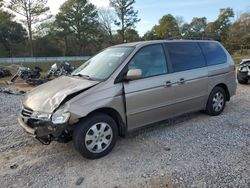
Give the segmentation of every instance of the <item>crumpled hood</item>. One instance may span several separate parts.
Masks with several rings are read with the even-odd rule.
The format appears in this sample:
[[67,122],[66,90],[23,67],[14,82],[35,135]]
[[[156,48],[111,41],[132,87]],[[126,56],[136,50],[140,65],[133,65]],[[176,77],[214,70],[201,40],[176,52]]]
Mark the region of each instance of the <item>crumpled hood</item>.
[[29,108],[35,111],[50,113],[52,113],[55,109],[59,107],[61,103],[68,95],[85,90],[99,83],[98,81],[92,81],[79,78],[75,77],[71,77],[63,76],[48,82],[40,86],[35,88],[28,93],[27,94],[24,98],[23,103],[24,106]]

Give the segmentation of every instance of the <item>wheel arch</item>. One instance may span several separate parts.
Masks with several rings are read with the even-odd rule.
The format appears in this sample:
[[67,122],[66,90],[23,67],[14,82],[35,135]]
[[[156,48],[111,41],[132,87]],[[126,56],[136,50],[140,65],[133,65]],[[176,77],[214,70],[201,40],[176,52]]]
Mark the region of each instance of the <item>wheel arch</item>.
[[220,83],[216,85],[212,90],[216,87],[222,87],[220,88],[224,89],[225,93],[226,93],[226,97],[227,101],[230,101],[230,96],[231,98],[229,91],[229,90],[226,84],[222,83]]
[[118,128],[118,135],[123,137],[125,136],[127,131],[127,127],[125,122],[123,122],[121,115],[120,116],[119,112],[112,108],[104,107],[105,108],[100,108],[93,111],[86,116],[88,116],[92,115],[96,113],[102,113],[107,115],[113,118],[117,124]]

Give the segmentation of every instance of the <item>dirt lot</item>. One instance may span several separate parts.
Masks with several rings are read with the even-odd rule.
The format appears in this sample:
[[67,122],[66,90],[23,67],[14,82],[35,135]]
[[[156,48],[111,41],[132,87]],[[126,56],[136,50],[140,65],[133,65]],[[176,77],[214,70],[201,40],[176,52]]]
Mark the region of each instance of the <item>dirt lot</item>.
[[[53,143],[48,146],[44,146],[34,139],[27,136],[19,126],[16,120],[16,115],[19,109],[20,105],[21,96],[17,96],[4,94],[0,94],[0,178],[0,187],[83,187],[92,188],[99,187],[103,188],[126,187],[250,187],[250,86],[239,86],[237,94],[228,104],[223,115],[216,117],[210,117],[202,113],[195,113],[176,118],[139,132],[131,134],[125,139],[120,139],[112,152],[107,156],[101,159],[92,161],[83,158],[75,151],[71,142],[67,144]],[[83,177],[81,185],[76,185],[77,180]]]

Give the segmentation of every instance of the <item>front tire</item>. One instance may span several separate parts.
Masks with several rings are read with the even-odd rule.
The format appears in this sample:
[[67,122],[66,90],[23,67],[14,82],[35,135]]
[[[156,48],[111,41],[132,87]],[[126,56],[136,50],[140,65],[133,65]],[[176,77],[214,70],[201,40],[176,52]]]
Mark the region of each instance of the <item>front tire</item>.
[[215,87],[210,94],[209,97],[206,108],[206,113],[211,116],[215,116],[220,115],[223,111],[225,107],[226,103],[226,94],[224,89],[220,87]]
[[118,130],[116,122],[109,116],[105,114],[100,113],[96,113],[79,122],[75,129],[74,128],[73,137],[73,142],[76,149],[83,157],[90,159],[97,159],[102,157],[106,155],[111,152],[118,138]]

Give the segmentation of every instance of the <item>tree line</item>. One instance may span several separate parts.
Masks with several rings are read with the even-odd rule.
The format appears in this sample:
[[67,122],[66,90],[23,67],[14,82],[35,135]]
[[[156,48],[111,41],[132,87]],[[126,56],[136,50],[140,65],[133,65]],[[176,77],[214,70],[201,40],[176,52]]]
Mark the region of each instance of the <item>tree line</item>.
[[[104,8],[98,9],[91,3],[87,0],[67,0],[60,8],[58,13],[54,16],[50,15],[49,8],[47,5],[47,0],[10,0],[7,2],[0,0],[0,57],[48,56],[64,56],[87,55],[93,55],[98,51],[109,46],[121,43],[145,40],[172,39],[213,39],[222,42],[230,52],[240,51],[242,54],[245,49],[250,49],[250,12],[245,12],[241,14],[236,18],[233,9],[229,8],[221,9],[217,19],[212,22],[208,22],[206,17],[197,18],[195,16],[190,23],[184,22],[184,17],[175,17],[170,14],[164,15],[155,26],[141,37],[135,29],[136,25],[141,20],[138,16],[138,11],[134,9],[135,0],[110,0],[110,5],[113,9],[106,9]],[[15,15],[18,15],[19,20]]]

